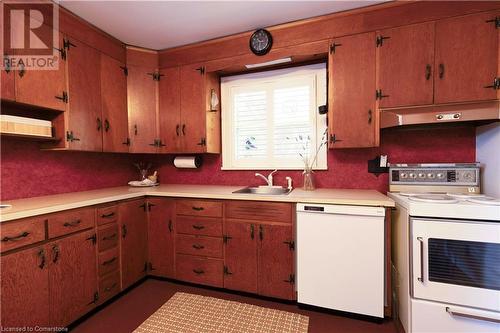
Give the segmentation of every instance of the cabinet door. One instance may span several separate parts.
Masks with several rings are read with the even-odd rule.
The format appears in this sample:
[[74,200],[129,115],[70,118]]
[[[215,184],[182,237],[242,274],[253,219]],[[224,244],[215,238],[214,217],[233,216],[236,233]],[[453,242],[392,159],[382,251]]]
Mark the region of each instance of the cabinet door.
[[7,255],[1,257],[1,277],[0,281],[1,287],[1,327],[5,328],[10,327],[32,327],[36,326],[45,327],[49,327],[49,288],[48,259],[45,247],[35,247]]
[[125,289],[145,276],[147,265],[147,227],[145,203],[144,199],[122,202],[119,206],[121,243],[122,289]]
[[[65,111],[67,103],[62,99],[63,92],[67,92],[66,81],[66,61],[60,57],[57,70],[15,70],[16,78],[15,82],[16,98],[17,102],[53,109]],[[53,34],[53,28],[43,25],[39,33],[48,34]],[[63,51],[63,38],[60,34],[59,41],[60,44],[59,48]]]
[[337,45],[329,55],[329,104],[328,122],[330,137],[329,148],[349,148],[378,146],[379,142],[378,116],[376,111],[375,98],[376,88],[375,84],[376,62],[375,32],[334,39],[331,43]]
[[[499,12],[473,15],[440,21],[436,22],[435,103],[442,103],[497,99],[497,90],[486,86],[492,86],[494,80],[498,75],[498,46],[499,30],[495,26],[495,16],[500,14]],[[486,22],[492,20],[494,22]]]
[[53,326],[66,326],[95,307],[98,300],[97,255],[96,238],[95,229],[78,233],[48,244],[49,278],[50,302],[50,324]]
[[127,80],[124,69],[125,65],[114,59],[106,55],[101,53],[100,58],[100,67],[101,90],[102,104],[103,134],[103,150],[106,152],[128,152],[128,122],[127,99]]
[[257,225],[242,222],[232,221],[228,221],[225,225],[225,234],[227,238],[224,248],[225,256],[225,262],[224,287],[229,289],[254,293],[258,293],[257,274]]
[[159,83],[159,119],[160,137],[162,144],[166,144],[161,149],[161,153],[181,152],[181,122],[180,117],[181,113],[180,72],[179,67],[160,69],[161,76]]
[[199,67],[189,65],[181,67],[180,71],[181,83],[181,123],[182,145],[182,152],[189,153],[200,153],[205,151],[205,146],[203,143],[206,138],[206,119],[205,90],[205,78],[204,67],[200,66]]
[[380,31],[377,35],[381,42],[377,48],[378,54],[379,71],[377,88],[381,90],[384,96],[379,103],[380,108],[433,104],[433,77],[432,73],[434,62],[434,22],[429,23],[421,24]]
[[289,244],[293,239],[292,225],[259,225],[259,265],[258,269],[259,275],[258,281],[259,285],[259,294],[267,296],[285,299],[294,299],[294,286],[295,280],[293,264],[293,251]]
[[174,264],[174,228],[175,202],[173,199],[161,198],[152,198],[148,200],[149,213],[148,230],[148,243],[149,261],[151,264],[151,275],[173,278],[175,277]]
[[[0,96],[2,100],[6,100],[15,101],[15,71],[7,67],[0,71],[0,79],[1,85],[0,90],[1,96]],[[5,62],[8,57],[4,55],[3,61]]]
[[97,50],[71,38],[67,52],[69,93],[69,101],[68,130],[73,133],[74,141],[69,140],[69,145],[70,149],[90,151],[102,151],[102,135],[103,123],[102,125],[100,82],[100,55]]
[[128,66],[127,87],[128,117],[129,115],[129,136],[131,140],[129,151],[135,153],[154,153],[158,150],[154,142],[158,138],[157,129],[157,81],[153,80],[151,73],[155,72],[155,69],[151,68],[136,66]]

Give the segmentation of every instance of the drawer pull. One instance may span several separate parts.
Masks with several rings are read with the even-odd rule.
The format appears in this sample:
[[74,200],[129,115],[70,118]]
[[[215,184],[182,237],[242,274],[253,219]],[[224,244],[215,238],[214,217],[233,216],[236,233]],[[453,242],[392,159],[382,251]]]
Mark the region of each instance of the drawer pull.
[[173,230],[173,225],[172,220],[169,220],[168,222],[168,226],[169,232],[172,232]]
[[73,227],[78,226],[81,222],[81,220],[79,219],[77,220],[76,220],[64,223],[63,226],[68,227]]
[[424,283],[424,265],[423,261],[424,255],[424,247],[423,238],[421,237],[417,237],[420,247],[420,277],[417,277],[417,280],[422,283]]
[[447,313],[448,313],[453,316],[463,317],[468,318],[479,320],[492,322],[496,323],[500,323],[500,316],[493,315],[495,316],[491,317],[487,316],[482,316],[475,314],[462,312],[458,312],[453,310],[449,307],[446,307],[445,309]]
[[52,259],[53,263],[56,263],[58,261],[59,257],[59,253],[60,251],[58,245],[54,245],[52,248],[52,250],[54,254],[53,261]]
[[193,244],[192,247],[198,250],[206,248],[202,245],[198,244]]
[[193,272],[198,275],[204,274],[204,271],[202,270],[197,269],[193,269]]
[[39,258],[40,256],[41,261],[39,265],[39,268],[42,269],[45,267],[46,260],[45,253],[44,249],[42,247],[38,253]]
[[111,264],[116,261],[117,257],[116,256],[108,260],[103,262],[102,264],[103,266],[107,266],[107,265]]
[[197,207],[194,206],[191,208],[195,211],[202,211],[205,209],[202,207]]
[[100,216],[103,218],[110,218],[114,216],[116,214],[113,212],[109,212],[111,213],[103,214]]
[[105,288],[104,290],[105,292],[109,292],[115,288],[116,288],[117,284],[118,283],[114,283],[110,286]]
[[2,242],[13,241],[17,241],[22,239],[23,238],[27,237],[30,233],[28,232],[24,232],[17,236],[11,237],[5,236],[7,237],[2,238]]
[[117,236],[117,234],[115,233],[109,236],[106,236],[102,238],[103,241],[107,241],[115,239]]
[[192,227],[197,230],[201,230],[205,228],[203,225],[193,225]]

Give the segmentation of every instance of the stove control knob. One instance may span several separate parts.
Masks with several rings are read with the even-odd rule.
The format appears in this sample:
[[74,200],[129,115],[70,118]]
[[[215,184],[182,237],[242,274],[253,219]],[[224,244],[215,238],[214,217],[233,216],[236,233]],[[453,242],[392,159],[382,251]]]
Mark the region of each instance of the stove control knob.
[[442,173],[438,173],[437,176],[437,178],[442,179],[444,178],[444,174]]
[[409,176],[405,173],[404,172],[400,173],[400,177],[405,179]]
[[419,173],[418,176],[419,178],[424,179],[426,177],[425,173]]
[[429,179],[434,179],[435,177],[436,176],[432,173],[428,173],[427,176]]
[[414,179],[418,176],[414,173],[411,173],[410,172],[409,177]]

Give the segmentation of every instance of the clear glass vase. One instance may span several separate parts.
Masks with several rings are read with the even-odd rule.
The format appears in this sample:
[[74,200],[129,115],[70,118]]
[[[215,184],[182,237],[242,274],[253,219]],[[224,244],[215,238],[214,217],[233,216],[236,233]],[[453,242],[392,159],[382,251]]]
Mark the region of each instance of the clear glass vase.
[[303,189],[307,191],[311,191],[316,189],[315,188],[314,176],[312,168],[305,168],[303,174]]

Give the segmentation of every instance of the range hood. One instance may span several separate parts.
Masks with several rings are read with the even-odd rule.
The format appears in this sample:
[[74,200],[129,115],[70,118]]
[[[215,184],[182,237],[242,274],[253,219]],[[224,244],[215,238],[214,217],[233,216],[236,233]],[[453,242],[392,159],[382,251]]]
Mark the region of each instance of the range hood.
[[385,128],[412,125],[448,123],[465,122],[479,122],[496,121],[500,120],[500,101],[496,100],[488,101],[464,103],[420,106],[380,109],[380,127]]

